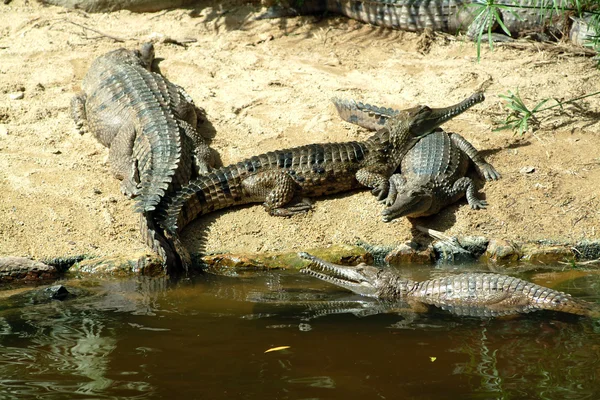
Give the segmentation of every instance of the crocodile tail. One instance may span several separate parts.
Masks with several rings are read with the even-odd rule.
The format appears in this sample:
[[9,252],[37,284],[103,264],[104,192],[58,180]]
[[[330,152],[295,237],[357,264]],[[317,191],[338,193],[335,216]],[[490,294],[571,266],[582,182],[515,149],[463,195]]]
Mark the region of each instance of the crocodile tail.
[[551,291],[550,293],[543,302],[539,303],[539,308],[546,310],[556,311],[579,315],[589,317],[600,317],[600,310],[596,304],[580,299],[571,297],[571,295],[558,291],[547,289]]
[[179,125],[165,103],[164,95],[167,91],[165,82],[159,75],[147,72],[141,68],[135,68],[136,74],[135,79],[140,81],[139,86],[145,88],[137,92],[138,100],[135,106],[140,123],[141,130],[136,139],[134,145],[133,157],[138,163],[137,168],[140,174],[140,189],[135,208],[139,212],[147,212],[155,210],[169,188],[174,175],[181,161],[181,135]]
[[188,252],[183,247],[177,238],[173,239],[156,228],[154,216],[150,213],[140,213],[140,229],[142,237],[145,243],[163,259],[163,268],[167,274],[172,275],[181,271],[181,266],[187,273],[188,262],[190,258]]
[[382,128],[390,117],[398,114],[399,111],[389,108],[381,107],[354,101],[356,100],[344,100],[337,98],[333,98],[332,100],[341,119],[350,123],[355,124],[370,130],[377,130]]

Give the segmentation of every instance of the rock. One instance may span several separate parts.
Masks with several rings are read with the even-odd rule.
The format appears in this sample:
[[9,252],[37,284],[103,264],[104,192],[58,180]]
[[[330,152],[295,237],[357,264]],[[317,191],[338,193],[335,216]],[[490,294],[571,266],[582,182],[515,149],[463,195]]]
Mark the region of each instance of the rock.
[[58,277],[59,273],[57,269],[40,262],[24,257],[2,257],[0,260],[0,282],[12,282],[16,281],[33,282],[55,279]]
[[8,129],[6,125],[4,124],[0,124],[0,137],[4,136],[8,136]]
[[600,259],[600,240],[595,240],[589,241],[588,239],[583,241],[577,242],[573,248],[575,252],[577,259],[582,260],[591,260]]
[[419,251],[417,243],[409,242],[400,245],[391,251],[386,255],[385,260],[390,266],[401,266],[405,264],[432,264],[435,259],[435,255],[433,249],[428,247]]
[[102,276],[119,276],[121,277],[134,275],[157,276],[164,275],[162,261],[156,254],[142,254],[136,257],[135,255],[128,257],[101,257],[85,259],[75,264],[69,271],[78,274],[86,274]]
[[[239,276],[245,273],[250,272],[275,269],[288,269],[297,270],[305,266],[306,262],[298,257],[297,252],[281,253],[270,253],[266,253],[253,255],[239,254],[225,254],[205,255],[199,258],[199,262],[204,265],[205,271],[219,275],[234,276]],[[370,254],[361,247],[342,245],[325,248],[308,249],[307,252],[318,257],[330,262],[345,265],[355,265],[363,262],[371,264],[373,260]]]
[[531,166],[526,166],[524,167],[523,167],[518,171],[522,174],[530,174],[534,172],[535,171],[535,167]]
[[483,261],[503,262],[504,263],[515,262],[519,260],[521,253],[517,246],[513,243],[509,241],[501,239],[491,239],[489,243],[485,252],[482,257]]
[[574,253],[570,248],[562,246],[541,246],[532,244],[521,246],[522,256],[522,260],[533,264],[540,265],[557,264],[559,261],[574,260]]
[[476,258],[480,257],[486,250],[489,243],[489,239],[485,237],[481,236],[467,236],[460,238],[458,238],[458,242],[461,247],[469,252]]
[[469,251],[462,247],[456,238],[452,238],[454,241],[448,241],[444,240],[434,241],[432,245],[438,263],[448,263],[452,264],[457,263],[466,263],[473,262],[475,259],[474,255]]
[[9,94],[9,98],[12,100],[20,100],[24,98],[24,92],[17,92]]

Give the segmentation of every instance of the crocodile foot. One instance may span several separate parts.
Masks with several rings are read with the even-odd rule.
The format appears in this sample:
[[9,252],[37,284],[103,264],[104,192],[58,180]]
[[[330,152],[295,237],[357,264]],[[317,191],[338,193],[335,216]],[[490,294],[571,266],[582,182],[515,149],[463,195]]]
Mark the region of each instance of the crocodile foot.
[[485,163],[479,166],[481,176],[482,176],[488,181],[493,180],[497,180],[501,178],[501,174],[496,171],[494,167],[490,164],[489,163]]
[[305,213],[309,211],[313,208],[311,203],[309,199],[305,198],[299,202],[289,206],[276,208],[269,210],[269,214],[273,216],[277,216],[288,217],[301,213]]
[[469,204],[472,209],[483,209],[487,208],[488,204],[488,202],[484,200],[478,199],[474,199],[476,200],[472,200],[468,201]]

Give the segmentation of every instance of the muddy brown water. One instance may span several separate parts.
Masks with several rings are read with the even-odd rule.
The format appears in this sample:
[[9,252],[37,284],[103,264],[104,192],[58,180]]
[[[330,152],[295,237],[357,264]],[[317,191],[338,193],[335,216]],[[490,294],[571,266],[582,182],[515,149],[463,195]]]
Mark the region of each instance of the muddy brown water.
[[[368,315],[377,304],[298,273],[272,272],[244,278],[205,276],[178,283],[138,278],[122,281],[99,282],[100,295],[41,305],[0,310],[0,399],[12,399],[386,399],[596,399],[600,397],[600,324],[586,319],[550,313],[530,315],[507,320],[483,320],[454,317],[442,314],[416,316],[406,312]],[[600,302],[600,276],[566,272],[520,276],[595,302]],[[418,268],[408,273],[419,279],[449,271]],[[289,345],[287,349],[265,353],[268,349]]]

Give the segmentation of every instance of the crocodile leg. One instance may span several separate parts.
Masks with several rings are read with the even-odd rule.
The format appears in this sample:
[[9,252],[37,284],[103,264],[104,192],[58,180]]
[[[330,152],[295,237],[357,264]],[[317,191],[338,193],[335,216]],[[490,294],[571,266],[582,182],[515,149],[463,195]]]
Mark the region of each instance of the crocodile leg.
[[387,197],[384,201],[385,207],[391,207],[394,203],[398,194],[398,192],[402,190],[406,183],[406,179],[403,175],[398,173],[391,176],[389,180],[390,187],[389,192]]
[[364,186],[371,188],[372,194],[376,196],[379,201],[384,200],[388,195],[390,186],[389,181],[388,174],[380,168],[375,166],[360,169],[356,174],[357,181]]
[[84,92],[81,92],[72,98],[71,103],[71,115],[75,123],[76,130],[81,134],[85,134],[87,130],[86,123],[87,117],[86,119],[85,103],[87,97]]
[[195,171],[193,172],[197,175],[207,174],[214,165],[213,155],[209,148],[202,137],[189,121],[180,120],[178,123],[180,128],[184,130],[186,136],[191,142],[194,155],[194,165]]
[[286,207],[282,207],[291,202],[297,192],[297,185],[294,179],[285,171],[263,171],[249,177],[242,181],[242,187],[245,194],[249,197],[257,199],[264,199],[264,206],[267,212],[271,215],[288,217],[300,213],[307,212],[313,206],[305,202],[300,202]]
[[475,187],[471,178],[467,177],[464,177],[457,180],[448,194],[455,201],[459,199],[464,193],[468,202],[472,209],[483,209],[487,207],[488,204],[485,200],[477,199]]
[[470,158],[475,165],[477,169],[479,174],[487,180],[498,180],[501,176],[494,168],[491,164],[487,163],[479,153],[470,142],[469,142],[460,135],[455,133],[450,133],[451,140]]

